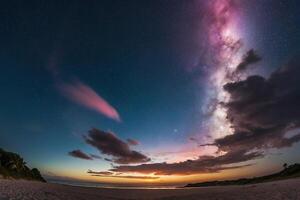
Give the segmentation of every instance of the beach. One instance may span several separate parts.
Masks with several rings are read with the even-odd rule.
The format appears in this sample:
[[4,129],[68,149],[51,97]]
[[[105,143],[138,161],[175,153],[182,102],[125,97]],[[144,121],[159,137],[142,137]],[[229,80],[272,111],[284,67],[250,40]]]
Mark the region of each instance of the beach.
[[234,186],[191,188],[165,189],[119,189],[99,188],[81,187],[64,185],[49,183],[42,183],[34,181],[0,179],[0,200],[122,200],[126,199],[151,200],[149,199],[158,200],[206,200],[269,200],[296,200],[300,199],[300,178],[293,179],[257,184],[252,185]]

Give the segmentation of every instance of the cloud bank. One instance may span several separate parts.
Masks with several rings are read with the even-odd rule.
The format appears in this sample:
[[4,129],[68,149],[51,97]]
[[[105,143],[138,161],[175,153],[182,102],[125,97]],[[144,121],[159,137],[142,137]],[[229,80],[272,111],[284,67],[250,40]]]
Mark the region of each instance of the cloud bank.
[[300,71],[300,62],[295,59],[285,66],[278,69],[267,79],[260,76],[250,76],[245,80],[226,84],[224,88],[230,95],[230,101],[223,105],[228,109],[227,116],[235,130],[233,135],[229,135],[223,138],[216,140],[215,143],[221,150],[226,151],[233,149],[253,149],[276,148],[288,147],[300,140],[300,129],[298,134],[288,138],[285,134],[290,131],[300,128],[300,87],[299,83]]
[[225,165],[234,164],[250,160],[255,158],[259,158],[261,155],[257,153],[253,153],[247,154],[243,151],[239,151],[235,152],[231,152],[221,156],[202,156],[195,160],[187,160],[182,162],[174,163],[156,163],[136,165],[134,166],[130,165],[116,166],[110,170],[112,171],[125,173],[126,172],[136,172],[145,174],[166,175],[187,175],[204,173],[208,173],[217,172],[228,169],[234,169],[244,167],[250,165],[228,166],[223,166]]

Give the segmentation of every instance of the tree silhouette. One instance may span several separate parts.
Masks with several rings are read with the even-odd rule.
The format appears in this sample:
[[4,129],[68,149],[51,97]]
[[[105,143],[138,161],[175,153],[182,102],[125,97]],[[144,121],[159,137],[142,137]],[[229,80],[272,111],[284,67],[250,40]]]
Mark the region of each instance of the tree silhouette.
[[8,152],[0,148],[0,175],[7,178],[25,179],[32,180],[36,180],[44,182],[46,182],[41,175],[39,171],[35,168],[31,170],[27,165],[26,167],[26,162],[18,154],[10,152]]

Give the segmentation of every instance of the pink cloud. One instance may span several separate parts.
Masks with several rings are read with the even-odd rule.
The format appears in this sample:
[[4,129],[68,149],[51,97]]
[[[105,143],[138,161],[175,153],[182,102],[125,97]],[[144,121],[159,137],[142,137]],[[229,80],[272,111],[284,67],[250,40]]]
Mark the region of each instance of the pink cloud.
[[63,95],[73,101],[88,108],[96,111],[100,113],[109,118],[119,121],[121,120],[119,115],[116,109],[110,105],[107,101],[97,94],[93,89],[86,85],[78,81],[71,83],[62,83],[58,86]]

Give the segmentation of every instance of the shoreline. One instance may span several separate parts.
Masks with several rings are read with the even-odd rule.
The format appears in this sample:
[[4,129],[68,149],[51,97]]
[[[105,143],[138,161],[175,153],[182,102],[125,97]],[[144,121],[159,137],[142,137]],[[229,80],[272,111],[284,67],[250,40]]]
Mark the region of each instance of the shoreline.
[[0,200],[16,199],[23,200],[32,199],[55,200],[107,200],[120,200],[125,199],[148,200],[152,199],[159,200],[184,200],[188,199],[191,200],[195,199],[208,200],[213,200],[217,199],[222,200],[237,200],[241,199],[246,200],[254,200],[258,199],[271,200],[275,199],[288,200],[300,199],[300,178],[296,178],[294,179],[290,179],[250,185],[236,186],[217,186],[211,187],[189,188],[159,189],[140,189],[132,188],[128,189],[114,188],[86,187],[65,185],[54,183],[44,183],[33,181],[0,179]]
[[82,187],[93,188],[113,189],[129,189],[127,190],[134,189],[177,189],[184,188],[184,184],[180,185],[145,185],[141,186],[133,185],[127,186],[125,185],[109,184],[93,182],[77,181],[67,181],[47,180],[47,183],[63,185],[70,186]]

